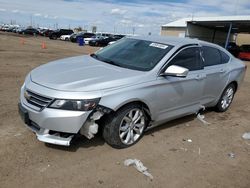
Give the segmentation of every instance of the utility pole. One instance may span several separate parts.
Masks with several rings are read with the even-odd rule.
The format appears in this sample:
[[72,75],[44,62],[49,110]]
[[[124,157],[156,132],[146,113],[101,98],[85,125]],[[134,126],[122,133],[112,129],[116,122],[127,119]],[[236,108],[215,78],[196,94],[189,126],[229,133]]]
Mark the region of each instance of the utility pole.
[[133,36],[135,33],[135,27],[133,27],[132,30]]
[[237,15],[238,13],[238,4],[239,0],[235,0],[235,10],[234,15]]
[[30,17],[30,25],[32,28],[33,23],[32,18],[32,14]]

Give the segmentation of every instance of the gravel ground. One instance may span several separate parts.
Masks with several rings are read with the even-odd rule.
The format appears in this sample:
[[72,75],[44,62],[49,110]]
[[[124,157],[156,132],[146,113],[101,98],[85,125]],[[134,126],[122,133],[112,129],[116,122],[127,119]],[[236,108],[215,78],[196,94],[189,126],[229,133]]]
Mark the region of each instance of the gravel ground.
[[[80,47],[73,43],[61,41],[54,41],[41,37],[23,37],[24,44],[20,43],[20,35],[0,32],[0,136],[0,187],[26,187],[105,187],[111,188],[116,187],[171,187],[184,188],[225,187],[250,188],[250,141],[241,139],[244,132],[250,132],[250,69],[248,68],[244,82],[237,93],[230,109],[224,113],[218,113],[211,111],[206,111],[205,116],[210,125],[204,125],[193,116],[182,118],[165,124],[146,133],[141,141],[134,146],[127,149],[120,150],[114,149],[107,145],[99,135],[91,140],[79,138],[69,147],[63,147],[48,145],[37,141],[34,134],[25,127],[18,114],[17,109],[20,88],[27,73],[35,67],[53,60],[76,55],[88,54],[98,49],[86,46]],[[154,178],[152,181],[131,167],[125,167],[122,162],[128,158],[136,158],[142,161]],[[42,41],[46,43],[47,50],[41,48]],[[234,157],[229,157],[230,153],[234,153]],[[191,138],[192,142],[184,141]]]

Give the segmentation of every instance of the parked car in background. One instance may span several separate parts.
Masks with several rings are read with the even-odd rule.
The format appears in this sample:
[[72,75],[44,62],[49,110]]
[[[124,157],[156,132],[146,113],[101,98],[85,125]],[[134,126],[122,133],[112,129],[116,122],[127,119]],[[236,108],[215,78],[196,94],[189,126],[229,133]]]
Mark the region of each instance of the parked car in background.
[[10,27],[9,25],[4,25],[1,29],[1,30],[6,32],[7,31],[11,28]]
[[112,41],[107,44],[109,45],[114,44],[116,41]]
[[110,33],[96,33],[96,37],[97,36],[101,37],[99,36],[106,37],[110,37],[114,35]]
[[116,41],[121,39],[126,36],[124,35],[114,35],[112,36],[115,40],[108,43],[108,45],[114,44]]
[[214,107],[217,112],[224,112],[229,108],[246,72],[246,65],[223,48],[214,44],[194,39],[171,37],[152,37],[127,37],[90,55],[77,56],[52,62],[41,66],[33,70],[28,74],[22,87],[20,95],[19,112],[26,125],[36,134],[38,140],[48,143],[69,146],[74,135],[81,134],[91,139],[99,130],[108,144],[116,148],[126,148],[138,142],[146,130],[176,118],[196,113],[204,107]]
[[39,28],[38,31],[39,31],[39,35],[42,36],[43,36],[43,33],[47,30],[49,29],[45,28]]
[[49,37],[49,35],[53,32],[55,31],[51,29],[47,29],[40,32],[41,37],[42,36]]
[[240,52],[238,56],[238,58],[241,58],[239,59],[250,61],[250,45],[242,45],[240,48]]
[[101,36],[94,36],[90,38],[84,38],[84,40],[85,44],[89,44],[89,41],[95,40],[100,38],[104,38]]
[[38,35],[39,33],[39,31],[37,29],[33,28],[29,28],[19,31],[19,34],[32,35]]
[[77,42],[79,38],[90,38],[95,36],[95,34],[94,33],[84,32],[81,32],[77,33],[77,34],[70,37],[70,41],[73,42]]
[[101,38],[97,38],[93,40],[89,41],[89,45],[92,46],[98,46],[102,47],[107,46],[110,42],[115,41],[116,41],[116,39],[112,37],[99,37]]
[[240,51],[240,47],[234,42],[229,42],[227,48],[227,49],[234,57],[238,57]]
[[55,40],[58,38],[60,38],[61,35],[71,35],[73,32],[73,30],[69,29],[59,29],[54,31],[50,33],[49,34],[49,38]]
[[20,27],[14,27],[12,30],[13,33],[17,33]]
[[115,34],[114,36],[113,34],[113,38],[117,40],[121,39],[126,36],[124,35]]
[[23,31],[27,28],[23,27],[19,27],[16,31],[16,33],[22,34],[22,30]]
[[60,40],[67,41],[69,41],[72,34],[70,35],[62,35],[60,36]]

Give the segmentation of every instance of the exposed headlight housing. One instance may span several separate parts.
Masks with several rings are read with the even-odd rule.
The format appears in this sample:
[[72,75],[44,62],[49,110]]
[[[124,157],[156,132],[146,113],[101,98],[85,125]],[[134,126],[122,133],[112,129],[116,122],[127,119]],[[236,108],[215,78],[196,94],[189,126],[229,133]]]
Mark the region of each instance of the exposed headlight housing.
[[58,99],[54,100],[50,106],[49,104],[49,108],[53,108],[65,110],[83,111],[89,111],[94,109],[98,104],[100,100],[100,98],[95,99],[79,100],[74,100]]

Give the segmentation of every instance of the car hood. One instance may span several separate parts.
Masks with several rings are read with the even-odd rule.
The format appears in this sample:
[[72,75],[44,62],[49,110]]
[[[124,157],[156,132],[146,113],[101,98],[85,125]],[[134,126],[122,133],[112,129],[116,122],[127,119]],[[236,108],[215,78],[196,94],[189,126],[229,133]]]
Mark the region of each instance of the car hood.
[[90,91],[94,91],[122,87],[134,84],[137,84],[141,82],[145,82],[146,76],[145,72],[137,71],[123,68],[108,64],[97,60],[88,55],[80,56],[58,60],[47,64],[42,65],[31,71],[31,80],[38,84],[52,89],[66,91],[81,91],[85,92]]

